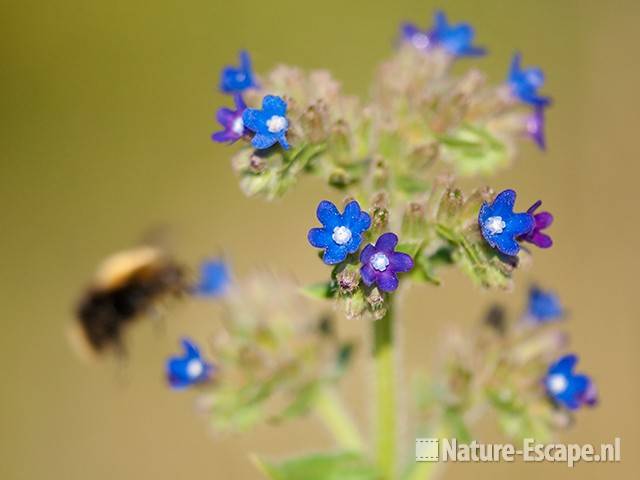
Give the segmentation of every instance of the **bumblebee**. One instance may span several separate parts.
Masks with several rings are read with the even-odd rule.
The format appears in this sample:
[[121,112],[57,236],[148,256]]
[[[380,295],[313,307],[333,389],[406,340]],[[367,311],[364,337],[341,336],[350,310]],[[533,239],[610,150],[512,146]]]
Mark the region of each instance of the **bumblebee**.
[[[145,314],[150,312],[163,300],[172,296],[181,296],[187,289],[185,278],[185,269],[174,261],[167,253],[157,247],[143,246],[116,253],[105,259],[98,269],[91,283],[79,301],[76,311],[77,320],[72,338],[82,350],[97,354],[110,350],[123,351],[122,337],[124,328]],[[80,339],[82,344],[78,345]]]

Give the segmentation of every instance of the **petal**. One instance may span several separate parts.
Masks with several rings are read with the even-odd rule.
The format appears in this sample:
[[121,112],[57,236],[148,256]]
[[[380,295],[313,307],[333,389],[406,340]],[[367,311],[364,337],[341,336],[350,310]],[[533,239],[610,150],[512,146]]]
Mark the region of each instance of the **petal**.
[[532,215],[528,213],[517,213],[502,219],[506,222],[506,226],[501,236],[509,236],[518,237],[526,234],[532,231],[535,226],[535,221]]
[[252,71],[251,61],[249,53],[244,50],[239,53],[240,63],[240,67],[244,72],[246,74],[251,75]]
[[342,217],[345,224],[352,232],[361,233],[369,229],[371,222],[371,218],[369,214],[361,210],[359,205],[356,201],[352,201],[346,206]]
[[252,131],[257,132],[264,129],[266,126],[261,110],[251,109],[249,108],[244,111],[242,117],[244,126]]
[[323,260],[325,264],[332,265],[337,264],[343,262],[346,258],[348,253],[346,247],[342,245],[338,245],[334,243],[332,243],[327,246],[323,256]]
[[513,81],[519,74],[521,70],[520,61],[521,63],[521,55],[519,52],[515,52],[513,56],[511,63],[509,75],[510,80]]
[[511,189],[507,189],[498,194],[491,205],[493,214],[497,214],[502,216],[506,216],[505,213],[512,213],[516,198],[516,192]]
[[414,35],[420,33],[420,29],[415,24],[409,23],[403,23],[401,26],[401,30],[403,38],[410,41]]
[[396,272],[407,272],[411,270],[414,266],[414,262],[411,256],[405,253],[395,252],[390,255],[389,262],[389,268]]
[[319,204],[317,208],[316,214],[319,221],[326,227],[332,231],[334,227],[338,226],[341,220],[341,216],[336,206],[331,202],[326,200],[322,200]]
[[354,253],[359,249],[360,245],[362,242],[362,236],[360,233],[352,231],[352,235],[351,239],[346,246],[349,254]]
[[361,277],[366,286],[371,286],[376,280],[376,272],[371,266],[368,262],[361,266],[360,273]]
[[272,146],[277,142],[277,138],[272,135],[268,135],[261,133],[256,133],[256,135],[252,138],[251,142],[254,147],[261,150],[268,148]]
[[490,240],[486,236],[485,238],[492,247],[496,248],[505,255],[512,256],[516,256],[520,250],[520,246],[513,236],[503,234],[501,235],[496,235]]
[[379,237],[375,245],[377,250],[382,251],[386,253],[392,253],[398,242],[398,238],[395,234],[391,232],[387,232]]
[[361,208],[356,200],[350,202],[345,206],[344,211],[342,215],[342,220],[344,225],[352,229],[354,219],[357,220],[361,212]]
[[181,344],[188,358],[199,358],[200,354],[199,350],[197,346],[193,341],[188,338],[181,338]]
[[571,375],[574,368],[579,358],[574,354],[569,354],[564,356],[551,366],[549,370],[549,374],[562,373],[566,375]]
[[395,273],[389,269],[385,271],[380,273],[377,277],[376,283],[381,290],[388,292],[393,291],[397,289],[399,284],[398,279]]
[[224,143],[233,142],[237,141],[240,137],[233,132],[224,130],[224,131],[215,132],[212,136],[212,140],[220,143]]
[[328,246],[332,241],[331,235],[328,231],[323,228],[314,228],[308,231],[308,240],[310,244],[314,247],[319,248],[324,248]]
[[551,237],[543,233],[539,232],[534,233],[526,236],[524,240],[535,245],[540,248],[549,248],[553,245],[553,241]]
[[540,212],[534,216],[536,228],[540,229],[544,229],[551,225],[554,219],[553,215],[549,212]]
[[277,141],[279,142],[283,149],[287,150],[291,147],[290,146],[286,138],[286,136],[284,132],[283,133],[277,136]]
[[226,127],[232,124],[235,118],[236,112],[233,111],[227,108],[219,108],[216,114],[216,119],[222,126]]
[[247,108],[246,104],[243,99],[242,95],[240,93],[236,93],[234,96],[234,101],[236,108],[236,112],[238,113],[243,111]]
[[377,250],[372,244],[368,244],[362,251],[360,257],[360,259],[361,263],[365,264],[369,264],[369,262],[371,258],[377,251]]
[[272,114],[283,116],[286,114],[287,108],[287,103],[280,97],[272,95],[268,95],[264,97],[262,105],[262,109]]

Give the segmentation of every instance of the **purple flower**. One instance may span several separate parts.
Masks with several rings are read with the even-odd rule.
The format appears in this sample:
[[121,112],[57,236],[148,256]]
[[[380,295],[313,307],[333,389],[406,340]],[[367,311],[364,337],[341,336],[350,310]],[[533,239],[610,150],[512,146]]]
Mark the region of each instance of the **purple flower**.
[[169,384],[174,389],[179,390],[184,389],[190,386],[208,381],[211,377],[214,371],[214,366],[204,361],[201,356],[200,352],[195,343],[189,339],[184,338],[180,341],[185,352],[181,355],[171,357],[167,360],[166,367],[166,373]]
[[548,395],[557,403],[571,410],[575,410],[585,405],[592,406],[597,403],[597,393],[592,381],[588,376],[574,373],[574,368],[578,360],[577,355],[572,354],[564,356],[551,365],[544,380],[544,384]]
[[285,149],[289,149],[289,145],[287,141],[286,135],[289,125],[288,119],[286,118],[287,104],[281,97],[270,95],[263,97],[262,109],[254,109],[248,108],[244,111],[243,116],[244,126],[256,134],[252,139],[252,145],[257,149],[266,149],[278,143]]
[[519,239],[533,244],[541,248],[548,248],[552,246],[553,242],[550,236],[541,232],[553,223],[554,217],[550,212],[542,212],[535,214],[534,213],[542,203],[539,199],[526,212],[532,215],[535,223],[533,229],[528,233],[520,237]]
[[218,121],[222,126],[224,130],[217,132],[212,135],[212,139],[217,142],[224,143],[233,143],[243,137],[247,130],[245,129],[242,117],[247,105],[245,104],[241,94],[235,94],[234,98],[236,110],[232,110],[228,108],[220,108],[217,112],[216,116]]
[[512,190],[505,190],[496,196],[494,200],[491,204],[483,203],[478,216],[478,221],[483,237],[491,247],[498,249],[501,253],[511,256],[517,255],[520,249],[517,239],[531,232],[535,224],[533,216],[530,212],[522,213],[515,213],[513,210],[516,198],[516,192]]
[[323,259],[324,263],[331,265],[343,262],[349,254],[356,252],[362,242],[362,235],[371,226],[371,218],[367,212],[362,211],[357,201],[351,201],[345,206],[344,213],[340,214],[337,208],[332,202],[324,200],[320,202],[317,208],[317,217],[322,224],[322,228],[312,228],[308,233],[308,241],[313,247],[324,249]]
[[397,289],[398,285],[398,280],[397,273],[410,271],[414,265],[413,259],[407,254],[394,251],[398,241],[398,237],[393,233],[385,233],[378,238],[375,245],[370,244],[365,247],[361,253],[360,258],[362,265],[360,271],[363,282],[368,286],[375,284],[383,291],[389,292]]
[[251,62],[249,55],[246,51],[240,51],[240,67],[228,66],[222,70],[220,87],[223,92],[229,94],[238,93],[251,88],[255,88],[258,86],[255,81],[252,69]]
[[538,145],[540,149],[545,150],[546,146],[544,128],[545,119],[544,114],[544,106],[537,106],[529,117],[527,117],[525,127],[527,135]]

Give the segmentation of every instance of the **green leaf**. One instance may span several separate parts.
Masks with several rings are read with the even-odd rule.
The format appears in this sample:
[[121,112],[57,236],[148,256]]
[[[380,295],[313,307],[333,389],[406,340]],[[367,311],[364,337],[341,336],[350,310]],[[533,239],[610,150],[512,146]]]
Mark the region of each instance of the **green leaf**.
[[312,298],[319,299],[329,299],[334,298],[337,294],[337,288],[335,282],[329,281],[331,282],[324,282],[308,285],[301,288],[302,293]]
[[308,455],[279,462],[274,462],[259,458],[255,456],[252,459],[254,463],[263,474],[271,480],[381,480],[381,474],[360,454],[352,452],[336,452],[334,453],[321,453]]
[[461,127],[450,135],[439,136],[439,140],[443,145],[446,155],[453,163],[460,174],[465,175],[490,174],[507,164],[509,159],[506,147],[486,130],[468,124]]

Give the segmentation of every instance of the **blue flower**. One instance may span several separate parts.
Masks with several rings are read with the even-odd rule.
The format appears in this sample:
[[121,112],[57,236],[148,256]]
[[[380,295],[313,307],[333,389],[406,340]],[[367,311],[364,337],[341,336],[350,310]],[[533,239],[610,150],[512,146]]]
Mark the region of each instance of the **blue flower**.
[[401,272],[408,272],[413,268],[414,264],[412,257],[405,253],[395,251],[398,242],[398,238],[394,233],[388,232],[379,237],[375,245],[371,244],[367,245],[362,251],[360,256],[360,260],[362,264],[360,271],[363,282],[368,286],[375,284],[383,291],[390,292],[396,290],[399,284],[397,274]]
[[218,297],[226,293],[230,283],[230,275],[227,263],[221,259],[206,260],[201,264],[200,271],[200,277],[198,282],[193,288],[193,292],[198,295],[212,297]]
[[217,119],[224,129],[212,135],[212,139],[217,142],[224,143],[233,143],[243,137],[246,131],[242,117],[243,113],[246,108],[246,105],[240,94],[235,94],[234,99],[236,106],[236,110],[232,110],[227,108],[220,108],[217,112]]
[[546,323],[561,318],[564,314],[564,310],[557,295],[552,292],[542,290],[536,286],[532,286],[529,292],[528,303],[525,315],[525,319],[531,320],[535,323]]
[[532,67],[532,68],[521,69],[521,55],[517,52],[513,57],[508,78],[508,83],[514,96],[523,102],[537,107],[550,105],[551,100],[547,97],[538,96],[538,90],[544,83],[544,72],[539,68]]
[[184,338],[180,341],[185,353],[181,356],[173,356],[168,359],[166,365],[166,373],[169,384],[174,389],[179,390],[184,389],[190,386],[208,381],[211,377],[214,371],[214,366],[204,361],[195,343],[189,339]]
[[440,46],[450,54],[457,57],[472,56],[480,56],[486,53],[485,49],[473,45],[474,30],[472,26],[466,23],[462,23],[455,25],[449,25],[444,12],[438,11],[435,15],[435,25],[428,34],[428,37],[434,45]]
[[286,138],[286,134],[289,126],[286,116],[287,104],[281,97],[268,95],[263,98],[262,110],[256,109],[246,109],[243,114],[244,127],[256,133],[252,140],[252,145],[257,149],[266,149],[278,142],[284,149],[288,149],[289,145]]
[[576,355],[571,354],[562,357],[550,366],[544,380],[544,383],[548,396],[557,403],[571,410],[575,410],[584,405],[592,406],[597,403],[597,393],[592,381],[588,376],[580,374],[574,374],[573,371],[578,359]]
[[249,55],[246,51],[241,51],[239,56],[240,60],[240,67],[228,66],[222,70],[221,77],[220,87],[223,92],[228,94],[239,93],[251,88],[255,88],[258,86],[254,78],[252,70],[251,61]]
[[514,213],[513,209],[516,197],[516,192],[512,190],[505,190],[498,195],[491,204],[483,203],[478,216],[478,222],[483,236],[490,246],[497,249],[503,254],[513,256],[518,254],[520,247],[517,238],[528,233],[534,228],[535,224],[534,217],[529,213]]
[[327,200],[320,202],[317,208],[317,217],[322,224],[323,228],[313,228],[308,233],[308,241],[313,247],[324,249],[323,262],[330,265],[341,263],[346,259],[347,255],[357,251],[362,241],[362,234],[371,226],[371,218],[368,213],[362,211],[358,203],[354,200],[345,206],[344,213],[340,214],[336,206]]

